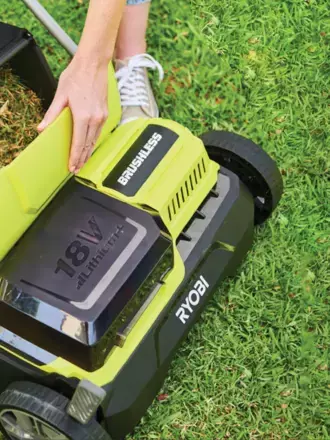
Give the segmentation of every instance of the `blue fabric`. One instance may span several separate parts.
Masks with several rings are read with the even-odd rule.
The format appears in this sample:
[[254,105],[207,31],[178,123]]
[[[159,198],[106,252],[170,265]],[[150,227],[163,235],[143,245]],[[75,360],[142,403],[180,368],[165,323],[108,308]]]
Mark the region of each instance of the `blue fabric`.
[[152,0],[127,0],[127,5],[135,5],[149,2]]

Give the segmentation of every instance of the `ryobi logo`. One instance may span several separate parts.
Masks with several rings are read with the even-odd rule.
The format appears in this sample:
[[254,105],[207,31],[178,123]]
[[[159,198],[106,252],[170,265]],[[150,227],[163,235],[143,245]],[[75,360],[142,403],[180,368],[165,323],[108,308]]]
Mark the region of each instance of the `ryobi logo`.
[[209,287],[208,283],[202,275],[201,275],[198,280],[194,285],[194,287],[189,293],[179,308],[176,313],[176,317],[184,324],[185,324],[192,314],[200,302],[201,298],[205,293]]
[[162,139],[163,137],[162,135],[156,132],[153,135],[143,147],[135,157],[130,164],[116,181],[122,185],[122,186],[126,186],[137,171],[138,169],[145,161]]

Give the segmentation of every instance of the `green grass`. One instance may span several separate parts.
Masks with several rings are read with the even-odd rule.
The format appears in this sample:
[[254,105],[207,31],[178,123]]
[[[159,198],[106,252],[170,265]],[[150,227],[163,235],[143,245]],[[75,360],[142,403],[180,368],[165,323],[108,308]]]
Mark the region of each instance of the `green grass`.
[[[251,138],[262,145],[279,163],[285,182],[285,193],[280,206],[271,221],[257,231],[255,244],[237,276],[223,285],[176,357],[159,399],[154,403],[131,439],[143,440],[152,439],[251,439],[293,439],[297,440],[330,438],[329,318],[330,314],[330,139],[329,135],[330,125],[330,14],[327,0],[195,0],[193,7],[185,0],[154,0],[149,34],[150,52],[162,62],[168,74],[158,93],[162,115],[176,120],[199,134],[210,128],[234,131]],[[28,27],[37,37],[56,72],[64,68],[67,57],[37,24],[30,14],[25,14],[19,0],[1,0],[0,15],[3,20]],[[43,0],[48,8],[73,37],[78,38],[88,1]]]

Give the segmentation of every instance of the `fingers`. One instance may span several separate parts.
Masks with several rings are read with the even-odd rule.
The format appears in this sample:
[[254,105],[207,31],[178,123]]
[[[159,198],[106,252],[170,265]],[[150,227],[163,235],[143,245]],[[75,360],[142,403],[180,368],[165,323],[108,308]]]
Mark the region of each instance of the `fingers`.
[[84,149],[79,161],[77,168],[80,172],[80,170],[83,166],[88,161],[92,154],[94,149],[94,145],[93,147],[87,147],[87,145],[85,149]]
[[40,132],[44,131],[46,127],[50,125],[59,115],[66,106],[67,105],[67,101],[64,97],[59,94],[56,94],[54,99],[50,107],[46,113],[43,120],[42,121],[36,129]]
[[82,151],[82,153],[79,159],[79,161],[76,168],[76,173],[79,171],[88,160],[91,156],[93,152],[94,148],[94,144],[92,145],[86,145],[86,146]]
[[78,159],[78,153],[76,156],[72,156],[72,164],[70,158],[70,167],[74,168],[73,172],[77,173],[79,171],[92,155],[96,142],[102,130],[104,123],[107,118],[107,112],[100,112],[100,113],[90,117],[86,132],[85,144],[80,147],[80,154]]
[[77,116],[73,115],[73,134],[70,155],[69,164],[69,168],[70,172],[75,173],[79,171],[78,164],[82,153],[86,146],[86,141],[89,122],[88,117],[81,116]]
[[81,151],[81,153],[76,167],[79,171],[82,167],[87,161],[91,155],[93,151],[95,143],[96,138],[96,134],[98,130],[98,127],[90,124],[88,127],[86,139],[86,143]]

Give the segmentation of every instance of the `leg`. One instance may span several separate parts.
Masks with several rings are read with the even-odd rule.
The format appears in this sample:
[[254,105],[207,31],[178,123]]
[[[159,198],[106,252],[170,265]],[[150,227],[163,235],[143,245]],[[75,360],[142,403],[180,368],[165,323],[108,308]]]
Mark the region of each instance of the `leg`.
[[148,23],[150,4],[150,0],[127,0],[127,5],[121,23],[117,38],[115,55],[116,75],[118,82],[118,86],[121,98],[122,112],[121,124],[123,124],[141,118],[156,118],[160,115],[148,75],[148,70],[157,70],[161,80],[164,74],[162,66],[152,57],[146,53],[147,49],[146,36]]
[[147,48],[146,37],[148,22],[150,5],[150,1],[140,0],[128,0],[127,4],[121,23],[117,38],[116,49],[116,58],[122,60],[140,54],[146,53]]

